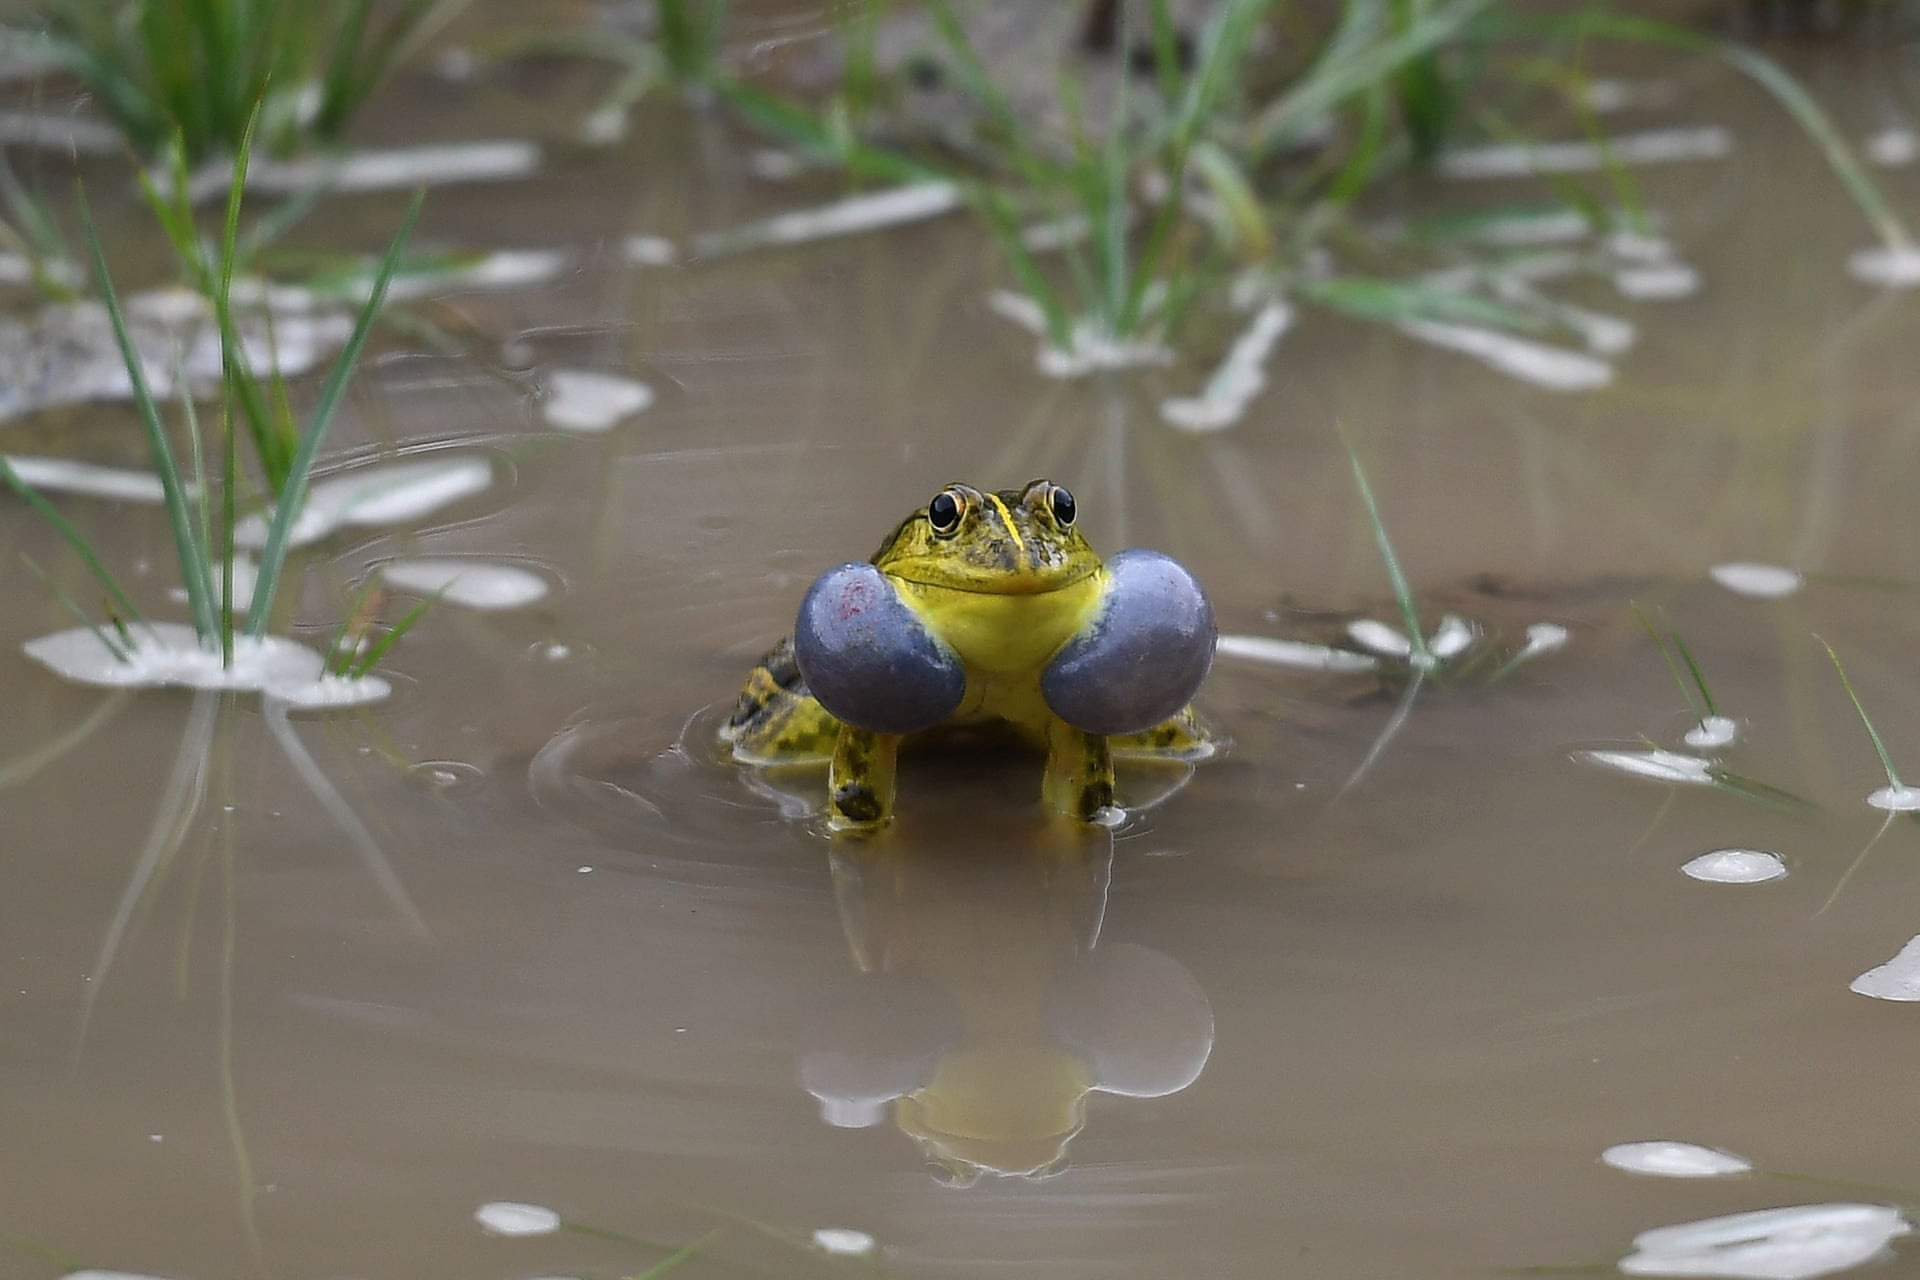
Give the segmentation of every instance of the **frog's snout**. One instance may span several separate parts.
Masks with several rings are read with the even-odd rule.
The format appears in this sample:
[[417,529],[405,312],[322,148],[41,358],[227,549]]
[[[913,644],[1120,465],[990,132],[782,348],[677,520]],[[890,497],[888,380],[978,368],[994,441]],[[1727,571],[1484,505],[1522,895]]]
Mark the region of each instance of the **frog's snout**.
[[867,562],[840,565],[817,578],[800,604],[794,632],[794,656],[811,693],[831,715],[857,728],[885,734],[915,733],[943,721],[959,706],[966,689],[965,671],[951,649],[929,632],[881,571]]
[[1090,733],[1112,735],[1139,732],[1178,714],[1191,700],[1210,670],[1217,634],[1212,607],[1202,588],[1186,568],[1160,552],[1131,548],[1107,560],[1109,588],[1095,617],[1054,656],[1042,676],[1042,694],[1049,708],[1068,724]]

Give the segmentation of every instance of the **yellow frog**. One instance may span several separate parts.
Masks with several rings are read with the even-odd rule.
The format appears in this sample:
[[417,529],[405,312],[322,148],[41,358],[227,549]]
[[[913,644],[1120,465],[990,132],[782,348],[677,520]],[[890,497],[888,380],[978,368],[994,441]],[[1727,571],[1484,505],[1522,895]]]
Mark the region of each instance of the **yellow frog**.
[[801,603],[795,628],[752,672],[721,735],[739,761],[763,765],[828,763],[827,821],[836,829],[877,827],[893,814],[895,757],[902,737],[945,724],[1000,719],[1042,744],[1048,753],[1042,798],[1059,813],[1089,821],[1113,803],[1113,754],[1188,756],[1206,754],[1210,741],[1188,705],[1211,665],[1216,633],[1211,604],[1189,571],[1162,554],[1135,548],[1103,562],[1076,528],[1077,504],[1067,488],[1038,479],[1021,489],[987,492],[962,484],[949,485],[897,526],[869,562],[840,565],[817,578]]

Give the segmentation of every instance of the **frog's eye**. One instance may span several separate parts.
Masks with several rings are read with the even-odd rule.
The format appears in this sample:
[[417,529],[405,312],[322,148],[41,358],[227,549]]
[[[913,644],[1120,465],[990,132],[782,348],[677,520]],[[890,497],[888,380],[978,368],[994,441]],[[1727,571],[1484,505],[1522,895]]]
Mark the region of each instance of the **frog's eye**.
[[1077,512],[1076,502],[1072,494],[1064,487],[1056,485],[1052,487],[1049,497],[1049,507],[1056,522],[1063,528],[1070,527],[1074,522]]
[[941,535],[951,535],[959,528],[963,512],[963,503],[952,491],[943,491],[930,502],[928,508],[928,519],[935,533]]

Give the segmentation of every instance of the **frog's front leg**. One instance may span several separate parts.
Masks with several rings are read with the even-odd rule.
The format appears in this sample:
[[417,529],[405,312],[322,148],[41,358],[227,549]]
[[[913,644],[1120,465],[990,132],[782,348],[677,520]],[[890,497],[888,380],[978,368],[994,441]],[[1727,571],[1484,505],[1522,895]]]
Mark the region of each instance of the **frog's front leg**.
[[881,826],[892,818],[895,792],[895,768],[900,735],[879,733],[844,724],[839,732],[829,769],[828,825],[835,830],[857,830]]
[[1043,799],[1048,806],[1063,815],[1088,822],[1114,802],[1114,776],[1108,736],[1078,729],[1057,717],[1050,717],[1047,729],[1047,761],[1043,787]]

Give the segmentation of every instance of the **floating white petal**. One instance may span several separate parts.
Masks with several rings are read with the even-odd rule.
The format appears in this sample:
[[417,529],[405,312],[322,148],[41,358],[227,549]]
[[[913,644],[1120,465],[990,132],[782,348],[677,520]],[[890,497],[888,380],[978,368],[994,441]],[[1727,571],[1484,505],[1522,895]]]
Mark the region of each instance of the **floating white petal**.
[[1373,619],[1359,619],[1348,624],[1347,633],[1354,642],[1362,647],[1384,656],[1404,659],[1411,656],[1412,647],[1408,638],[1393,627]]
[[1896,247],[1881,245],[1855,252],[1849,259],[1849,270],[1854,278],[1864,283],[1896,288],[1909,288],[1920,286],[1920,248],[1909,246]]
[[1786,876],[1788,871],[1784,861],[1774,853],[1753,850],[1725,849],[1703,854],[1683,864],[1681,871],[1692,878],[1710,883],[1741,884],[1763,883]]
[[1613,163],[1628,164],[1673,163],[1723,157],[1732,150],[1732,136],[1725,128],[1709,126],[1650,131],[1612,137],[1604,148],[1590,141],[1500,145],[1452,150],[1441,156],[1437,167],[1444,176],[1466,179],[1514,178],[1540,175],[1599,171]]
[[1901,127],[1889,127],[1870,136],[1863,144],[1863,151],[1871,162],[1884,167],[1900,167],[1912,164],[1920,155],[1920,137],[1912,129]]
[[381,568],[381,580],[395,587],[427,596],[439,591],[442,602],[483,610],[505,610],[523,607],[544,598],[551,588],[547,578],[524,568],[476,559],[415,557],[391,560]]
[[1697,269],[1685,263],[1664,262],[1653,264],[1622,268],[1612,275],[1614,287],[1622,296],[1641,301],[1664,301],[1689,297],[1699,292],[1702,280]]
[[1619,1270],[1629,1275],[1730,1277],[1734,1280],[1805,1280],[1849,1269],[1878,1257],[1893,1239],[1908,1234],[1912,1229],[1896,1209],[1877,1205],[1836,1203],[1775,1208],[1675,1225],[1642,1233],[1634,1240],[1635,1252],[1620,1261]]
[[1310,643],[1251,635],[1229,634],[1219,636],[1216,649],[1218,654],[1307,670],[1334,672],[1357,672],[1373,670],[1378,666],[1376,660],[1366,655]]
[[[469,456],[360,467],[314,483],[290,533],[290,545],[297,547],[319,541],[343,525],[378,526],[416,519],[466,497],[485,491],[492,483],[492,466],[484,457]],[[236,526],[235,539],[239,546],[255,549],[265,546],[268,528],[265,516],[249,516]]]
[[1709,785],[1713,782],[1711,761],[1703,758],[1660,750],[1631,751],[1625,750],[1583,750],[1575,753],[1575,758],[1633,775],[1674,784]]
[[623,376],[588,370],[554,369],[545,376],[546,396],[541,405],[542,416],[549,425],[562,430],[596,434],[606,432],[622,421],[646,409],[654,400],[654,393],[646,384]]
[[1460,352],[1503,374],[1547,389],[1568,392],[1594,389],[1608,384],[1613,378],[1613,366],[1596,357],[1490,329],[1428,321],[1403,321],[1396,326],[1404,333],[1423,342]]
[[827,238],[870,231],[939,216],[958,208],[963,198],[959,186],[945,182],[925,182],[855,196],[821,207],[790,212],[748,225],[702,235],[694,242],[698,256],[714,256],[766,247],[791,245]]
[[1750,1172],[1753,1166],[1747,1160],[1727,1152],[1690,1143],[1666,1140],[1622,1143],[1608,1148],[1600,1155],[1603,1163],[1625,1171],[1654,1176],[1689,1178],[1715,1177]]
[[192,628],[181,623],[140,623],[129,629],[133,642],[123,662],[90,628],[78,628],[29,641],[23,647],[27,654],[67,680],[90,685],[131,688],[180,687],[250,691],[293,689],[316,682],[322,675],[322,656],[293,641],[276,637],[257,639],[235,637],[232,667],[224,667],[218,648],[204,648]]
[[1865,801],[1872,807],[1891,812],[1909,812],[1920,811],[1920,788],[1903,785],[1890,785],[1871,792]]
[[1696,749],[1712,749],[1730,745],[1738,738],[1739,723],[1730,717],[1711,715],[1705,717],[1683,735],[1684,744]]
[[308,684],[279,686],[266,691],[269,698],[303,710],[336,709],[364,705],[382,701],[391,696],[392,688],[386,680],[373,675],[351,678],[328,674]]
[[1776,565],[1746,562],[1736,562],[1715,565],[1708,571],[1712,579],[1726,589],[1741,595],[1760,598],[1775,598],[1789,595],[1799,590],[1805,584],[1802,575],[1793,569]]
[[1428,641],[1428,649],[1437,660],[1445,661],[1454,658],[1471,646],[1477,633],[1473,625],[1454,615],[1445,615]]
[[1873,998],[1899,1002],[1920,1002],[1920,935],[1912,939],[1890,960],[1863,973],[1850,984],[1850,991]]
[[561,1216],[552,1209],[537,1205],[519,1202],[487,1202],[475,1211],[474,1218],[487,1233],[503,1236],[529,1236],[550,1234],[558,1230],[562,1224]]
[[1264,365],[1271,351],[1293,322],[1294,310],[1284,303],[1272,302],[1262,308],[1238,338],[1199,396],[1167,399],[1160,404],[1161,417],[1171,426],[1196,433],[1223,429],[1237,422],[1266,383]]
[[32,488],[126,501],[157,503],[164,501],[164,491],[159,477],[153,472],[103,466],[61,458],[2,455],[19,478]]
[[1525,642],[1514,661],[1528,660],[1561,649],[1568,643],[1570,636],[1569,629],[1560,624],[1543,622],[1529,625],[1525,632]]
[[815,1247],[827,1253],[839,1256],[864,1256],[872,1253],[877,1245],[871,1234],[855,1229],[845,1228],[818,1228],[813,1233],[812,1239]]

